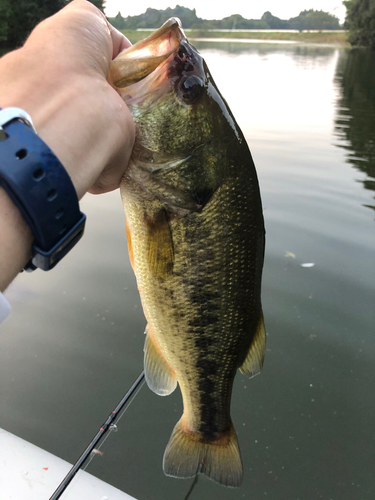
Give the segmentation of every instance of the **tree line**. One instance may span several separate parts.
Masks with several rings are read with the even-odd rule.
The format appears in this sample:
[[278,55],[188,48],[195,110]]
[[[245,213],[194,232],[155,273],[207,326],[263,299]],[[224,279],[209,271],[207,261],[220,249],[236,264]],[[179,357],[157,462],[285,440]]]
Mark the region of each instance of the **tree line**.
[[341,28],[340,23],[338,18],[326,12],[311,9],[302,11],[297,17],[287,20],[283,20],[274,16],[269,12],[265,12],[260,19],[246,19],[237,13],[221,20],[207,20],[197,17],[195,9],[191,9],[177,5],[175,8],[168,8],[164,10],[160,10],[148,8],[145,13],[135,16],[122,17],[120,11],[115,18],[110,18],[110,22],[119,29],[157,28],[170,17],[179,17],[184,28],[201,30],[210,29],[273,29],[320,30],[333,30]]
[[[270,12],[265,12],[260,19],[244,19],[239,13],[220,20],[205,20],[197,17],[195,9],[178,6],[161,10],[148,8],[145,13],[135,16],[122,17],[121,13],[108,20],[119,29],[158,28],[170,17],[179,17],[185,28],[204,30],[209,29],[274,29],[281,30],[285,29],[306,30],[333,30],[341,28],[338,18],[326,12],[312,9],[303,11],[296,17],[286,20],[273,16]],[[12,49],[21,46],[33,28],[42,20],[52,15],[72,0],[0,0],[0,48]],[[344,26],[349,32],[349,40],[351,44],[369,47],[375,50],[375,0],[344,0],[344,4],[348,10]],[[104,12],[105,0],[89,0]]]

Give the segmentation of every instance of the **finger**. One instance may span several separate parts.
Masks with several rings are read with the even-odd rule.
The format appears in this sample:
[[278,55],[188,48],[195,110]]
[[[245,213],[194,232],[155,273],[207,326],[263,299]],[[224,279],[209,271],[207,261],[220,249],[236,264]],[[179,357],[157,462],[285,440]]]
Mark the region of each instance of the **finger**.
[[120,186],[121,180],[127,168],[126,162],[123,162],[116,165],[108,171],[104,171],[91,187],[87,190],[91,194],[101,194],[109,192],[118,189]]
[[130,41],[119,31],[115,28],[109,23],[108,24],[112,40],[113,48],[112,60],[113,59],[121,52],[132,45]]
[[114,152],[89,190],[90,194],[98,194],[108,192],[116,189],[120,186],[121,180],[128,169],[135,138],[135,128],[133,118],[129,110],[121,100],[123,106],[117,110],[120,115],[119,127],[114,127],[106,141],[107,144],[112,143],[112,151]]

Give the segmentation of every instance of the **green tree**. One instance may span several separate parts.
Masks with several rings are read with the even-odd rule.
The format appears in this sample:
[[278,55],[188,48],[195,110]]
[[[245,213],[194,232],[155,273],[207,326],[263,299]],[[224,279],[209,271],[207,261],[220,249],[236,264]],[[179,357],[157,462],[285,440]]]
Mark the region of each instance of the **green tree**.
[[10,9],[10,4],[9,0],[0,0],[0,43],[6,41],[8,36],[9,28],[8,22],[7,20],[9,15]]
[[282,20],[279,18],[272,15],[271,12],[268,11],[263,14],[261,19],[267,23],[269,29],[287,29],[288,27],[288,21],[284,20]]
[[263,20],[244,19],[240,14],[235,14],[228,17],[224,18],[220,21],[215,21],[215,28],[224,29],[268,29],[268,24]]
[[349,32],[349,42],[354,45],[369,47],[375,51],[375,0],[349,0],[343,2],[346,7],[347,11],[345,22],[345,27]]
[[117,15],[113,18],[109,18],[111,23],[116,29],[121,30],[125,28],[125,19],[124,19],[119,11]]
[[[71,0],[0,0],[0,45],[9,48],[15,48],[22,45],[34,27],[42,20],[54,14],[66,5]],[[105,0],[89,0],[95,5],[104,12]]]
[[14,48],[23,44],[25,40],[36,24],[58,11],[66,4],[66,0],[0,0],[1,24],[0,38],[3,44],[10,48]]
[[340,28],[339,19],[335,16],[321,10],[320,11],[312,9],[308,10],[305,10],[300,13],[299,16],[290,19],[288,23],[290,28],[294,29],[303,30],[332,30]]

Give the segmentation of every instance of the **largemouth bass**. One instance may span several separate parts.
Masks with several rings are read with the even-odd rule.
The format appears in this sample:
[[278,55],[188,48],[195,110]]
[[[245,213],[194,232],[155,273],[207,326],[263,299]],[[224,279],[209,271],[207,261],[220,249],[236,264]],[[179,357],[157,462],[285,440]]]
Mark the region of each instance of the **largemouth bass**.
[[146,39],[127,49],[112,62],[110,80],[130,109],[136,125],[136,140],[129,168],[122,181],[121,192],[125,211],[129,255],[136,277],[147,322],[144,359],[146,380],[151,390],[160,395],[169,395],[179,383],[185,411],[174,429],[164,455],[163,466],[166,475],[185,478],[201,473],[222,484],[234,487],[241,484],[243,473],[237,438],[230,416],[231,391],[237,369],[251,377],[259,372],[263,363],[266,339],[260,297],[265,238],[261,201],[256,171],[248,146],[228,106],[220,94],[202,57],[186,38],[178,20],[173,17]]

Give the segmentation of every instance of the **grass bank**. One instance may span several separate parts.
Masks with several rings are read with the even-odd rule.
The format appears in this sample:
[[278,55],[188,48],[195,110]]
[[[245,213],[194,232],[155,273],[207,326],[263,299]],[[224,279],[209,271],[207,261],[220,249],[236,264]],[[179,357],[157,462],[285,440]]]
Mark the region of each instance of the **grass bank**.
[[[192,40],[198,38],[240,39],[263,40],[306,42],[315,43],[348,45],[347,36],[347,32],[287,32],[245,31],[216,31],[194,30],[185,30],[188,38]],[[151,33],[147,31],[127,30],[121,30],[124,34],[133,44],[147,37]]]

